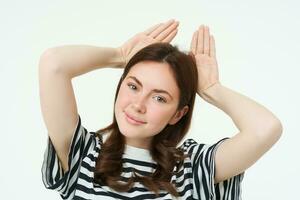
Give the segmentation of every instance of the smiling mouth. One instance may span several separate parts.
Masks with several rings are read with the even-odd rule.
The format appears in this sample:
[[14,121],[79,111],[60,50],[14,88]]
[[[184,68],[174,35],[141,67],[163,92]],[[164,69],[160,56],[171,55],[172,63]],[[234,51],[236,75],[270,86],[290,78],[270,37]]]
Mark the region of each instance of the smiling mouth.
[[125,113],[126,119],[129,123],[136,125],[140,125],[145,124],[145,122],[137,121],[133,119],[128,115]]

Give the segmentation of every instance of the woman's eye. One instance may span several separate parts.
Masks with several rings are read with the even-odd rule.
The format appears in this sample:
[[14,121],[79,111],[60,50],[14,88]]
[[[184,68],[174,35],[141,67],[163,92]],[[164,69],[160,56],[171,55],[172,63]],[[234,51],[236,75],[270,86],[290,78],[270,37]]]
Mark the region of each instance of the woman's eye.
[[163,98],[159,96],[155,96],[158,97],[160,100],[161,98],[160,102],[166,103],[166,100]]
[[[159,96],[155,96],[158,97],[159,100],[158,101],[163,103],[167,103],[166,102],[165,98]],[[135,85],[128,83],[130,84],[126,84],[132,89],[133,86],[134,89],[132,90],[136,90],[136,86]]]
[[136,87],[132,84],[127,84],[131,89],[131,85],[132,86]]

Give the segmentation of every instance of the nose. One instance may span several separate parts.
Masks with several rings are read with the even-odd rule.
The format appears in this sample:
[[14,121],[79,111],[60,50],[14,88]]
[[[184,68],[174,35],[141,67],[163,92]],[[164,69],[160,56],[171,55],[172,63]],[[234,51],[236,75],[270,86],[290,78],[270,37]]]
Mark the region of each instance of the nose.
[[146,109],[145,102],[146,98],[142,96],[137,97],[136,99],[132,104],[133,109],[138,112],[143,113],[144,113]]

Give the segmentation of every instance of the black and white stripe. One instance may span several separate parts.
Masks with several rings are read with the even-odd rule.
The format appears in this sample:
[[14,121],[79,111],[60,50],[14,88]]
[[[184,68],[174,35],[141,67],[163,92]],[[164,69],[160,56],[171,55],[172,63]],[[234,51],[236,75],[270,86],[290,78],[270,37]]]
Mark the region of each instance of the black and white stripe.
[[[89,199],[97,200],[128,199],[157,199],[166,200],[177,199],[164,191],[160,191],[160,197],[156,198],[154,192],[150,191],[140,183],[135,183],[134,187],[128,191],[123,193],[115,191],[109,187],[100,185],[93,182],[94,171],[97,158],[101,150],[102,138],[96,137],[95,132],[88,132],[86,128],[82,126],[80,117],[78,114],[78,122],[71,143],[68,160],[69,171],[64,174],[53,145],[49,137],[47,147],[44,154],[44,159],[41,171],[43,183],[47,189],[55,190],[59,192],[60,196],[64,199],[84,200]],[[215,165],[214,160],[217,147],[228,138],[224,138],[212,145],[204,144],[199,144],[192,139],[187,139],[179,148],[183,149],[186,153],[192,153],[191,157],[185,159],[183,166],[179,169],[179,173],[173,176],[171,181],[176,187],[180,195],[178,199],[187,200],[197,199],[206,200],[215,200],[219,199],[226,200],[241,200],[241,183],[245,172],[217,184],[214,184]],[[145,160],[138,160],[130,158],[127,154],[123,154],[123,162],[122,181],[127,181],[132,175],[132,170],[135,169],[136,173],[145,176],[155,171],[156,163]]]

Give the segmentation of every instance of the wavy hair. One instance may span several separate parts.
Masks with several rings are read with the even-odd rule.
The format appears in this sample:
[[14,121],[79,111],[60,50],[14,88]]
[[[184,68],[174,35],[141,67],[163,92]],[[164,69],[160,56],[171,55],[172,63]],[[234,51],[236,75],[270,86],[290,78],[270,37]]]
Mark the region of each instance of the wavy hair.
[[[135,181],[139,182],[149,189],[150,191],[154,191],[157,196],[160,189],[165,190],[174,196],[179,196],[175,185],[170,182],[172,175],[176,175],[183,164],[184,159],[190,155],[184,153],[182,149],[176,147],[186,135],[190,127],[194,104],[197,91],[198,79],[197,67],[194,59],[192,55],[179,51],[177,46],[173,46],[168,43],[155,43],[145,47],[136,53],[129,61],[126,66],[118,84],[115,96],[114,105],[115,106],[120,87],[124,79],[129,72],[132,66],[142,61],[154,61],[162,63],[168,63],[174,76],[179,89],[179,102],[176,111],[180,111],[186,104],[189,108],[188,112],[174,125],[168,124],[162,131],[153,137],[150,146],[150,153],[153,160],[157,162],[157,166],[154,172],[149,176],[140,176],[134,172],[126,184],[117,181],[122,181],[121,172],[122,174],[122,156],[125,149],[125,139],[119,129],[115,116],[113,116],[113,122],[106,127],[95,132],[97,136],[102,137],[103,134],[110,132],[106,140],[102,145],[96,164],[94,176],[94,181],[99,184],[108,186],[113,189],[119,192],[126,192],[132,187]],[[174,167],[177,167],[174,173]]]

